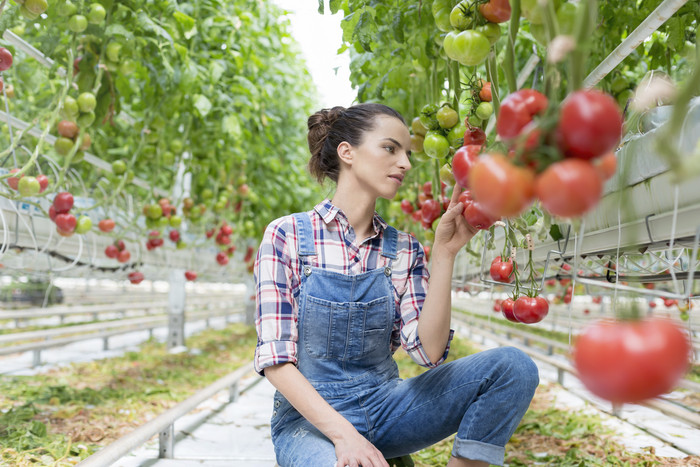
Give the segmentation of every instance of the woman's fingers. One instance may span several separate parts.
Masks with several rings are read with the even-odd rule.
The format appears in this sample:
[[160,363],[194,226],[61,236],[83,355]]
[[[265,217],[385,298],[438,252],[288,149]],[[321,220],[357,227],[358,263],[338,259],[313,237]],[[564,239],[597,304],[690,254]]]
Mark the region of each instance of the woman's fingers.
[[456,204],[458,200],[462,190],[461,191],[461,186],[455,182],[455,184],[453,188],[452,197],[451,196],[450,206]]

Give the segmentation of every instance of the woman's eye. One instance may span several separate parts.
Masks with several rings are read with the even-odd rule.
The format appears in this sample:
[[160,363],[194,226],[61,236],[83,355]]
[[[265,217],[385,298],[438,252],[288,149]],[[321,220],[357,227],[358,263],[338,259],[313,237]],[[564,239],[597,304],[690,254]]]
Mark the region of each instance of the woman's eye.
[[393,153],[395,150],[396,149],[392,146],[386,146],[385,149],[390,152]]

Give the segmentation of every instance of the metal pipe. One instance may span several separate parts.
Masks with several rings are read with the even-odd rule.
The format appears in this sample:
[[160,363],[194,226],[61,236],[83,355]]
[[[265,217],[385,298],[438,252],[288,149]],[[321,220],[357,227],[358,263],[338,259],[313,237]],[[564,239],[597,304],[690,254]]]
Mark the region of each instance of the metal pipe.
[[209,399],[219,392],[238,382],[244,376],[253,371],[253,366],[250,362],[218,380],[214,383],[191,396],[184,401],[114,442],[77,464],[80,467],[102,467],[114,463],[133,450],[146,442],[155,434],[164,431],[179,418],[193,410],[200,404]]
[[637,47],[672,16],[678,10],[687,3],[688,0],[665,0],[607,57],[585,78],[583,84],[585,88],[593,87],[626,58]]

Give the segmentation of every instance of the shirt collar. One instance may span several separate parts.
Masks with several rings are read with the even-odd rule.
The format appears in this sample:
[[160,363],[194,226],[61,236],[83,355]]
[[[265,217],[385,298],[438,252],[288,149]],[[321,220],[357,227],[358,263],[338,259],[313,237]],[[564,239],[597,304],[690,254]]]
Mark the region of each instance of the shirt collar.
[[[315,206],[315,210],[326,224],[328,224],[337,217],[344,223],[347,224],[347,218],[343,212],[339,208],[332,204],[331,199],[326,199]],[[383,220],[379,214],[375,211],[373,218],[373,226],[376,233],[382,231],[388,227],[388,224]]]

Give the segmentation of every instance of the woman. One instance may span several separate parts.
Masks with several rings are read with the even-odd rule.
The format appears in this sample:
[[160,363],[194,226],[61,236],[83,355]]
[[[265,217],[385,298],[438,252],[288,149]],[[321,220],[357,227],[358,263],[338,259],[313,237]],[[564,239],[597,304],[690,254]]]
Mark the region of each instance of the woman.
[[[258,340],[254,365],[276,388],[271,426],[277,461],[283,467],[387,467],[386,458],[399,457],[429,446],[457,432],[449,467],[503,464],[504,447],[528,406],[539,380],[536,366],[524,353],[512,348],[493,349],[441,365],[448,353],[451,337],[451,278],[456,254],[477,232],[463,219],[458,188],[436,230],[432,254],[429,293],[425,254],[416,238],[387,225],[374,210],[377,198],[394,198],[410,167],[410,134],[401,114],[382,104],[359,104],[346,109],[339,107],[319,111],[309,118],[310,171],[321,182],[327,177],[336,183],[335,194],[310,211],[283,217],[269,224],[258,252],[255,266]],[[416,377],[401,381],[392,354],[401,345],[416,363],[432,369]]]

